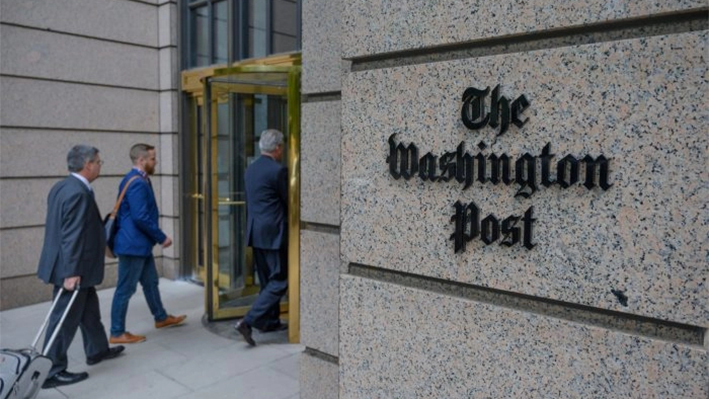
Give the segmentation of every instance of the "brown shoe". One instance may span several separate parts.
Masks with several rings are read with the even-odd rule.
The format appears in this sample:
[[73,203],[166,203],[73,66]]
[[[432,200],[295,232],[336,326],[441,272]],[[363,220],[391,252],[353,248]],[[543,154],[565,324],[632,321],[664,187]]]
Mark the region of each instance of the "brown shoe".
[[178,316],[168,315],[166,319],[161,321],[155,322],[155,328],[159,329],[162,328],[171,326],[175,326],[180,324],[185,320],[187,316],[186,315],[182,315]]
[[114,344],[130,344],[144,342],[146,339],[146,337],[141,335],[134,335],[128,332],[125,332],[119,336],[111,336],[109,339],[109,343]]

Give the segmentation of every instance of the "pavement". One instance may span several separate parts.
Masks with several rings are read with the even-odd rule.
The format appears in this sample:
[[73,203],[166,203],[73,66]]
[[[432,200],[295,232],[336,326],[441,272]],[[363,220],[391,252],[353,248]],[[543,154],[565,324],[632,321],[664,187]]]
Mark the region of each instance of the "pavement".
[[[41,390],[38,399],[106,399],[113,398],[150,399],[189,398],[204,399],[235,398],[262,399],[299,399],[299,360],[305,346],[287,343],[287,331],[264,334],[254,332],[257,347],[251,347],[231,328],[233,321],[207,323],[204,317],[204,287],[188,282],[160,279],[160,287],[163,303],[168,313],[189,315],[183,325],[157,330],[140,288],[131,300],[127,318],[127,330],[132,333],[148,336],[144,343],[127,345],[122,356],[91,366],[87,366],[79,331],[69,350],[69,372],[87,371],[90,378],[77,384]],[[50,307],[50,302],[0,312],[0,348],[22,348],[30,345]],[[99,291],[102,319],[107,332],[110,327],[110,309],[114,288]]]

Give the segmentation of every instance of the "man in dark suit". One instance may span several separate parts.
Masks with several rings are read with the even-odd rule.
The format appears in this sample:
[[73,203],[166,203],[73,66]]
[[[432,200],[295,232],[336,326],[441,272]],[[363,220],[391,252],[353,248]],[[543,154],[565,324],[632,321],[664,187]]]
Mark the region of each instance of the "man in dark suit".
[[250,310],[243,319],[234,326],[250,345],[255,346],[252,334],[252,326],[265,332],[287,329],[286,325],[279,321],[280,300],[287,290],[287,201],[288,173],[287,168],[280,163],[283,156],[283,134],[277,130],[270,129],[262,132],[259,143],[261,156],[248,167],[245,176],[245,183],[247,214],[247,245],[252,247],[261,289],[258,297]]
[[45,339],[45,345],[53,333],[68,304],[74,288],[80,287],[78,295],[47,355],[54,363],[42,388],[72,384],[88,378],[88,372],[72,373],[66,370],[68,364],[67,351],[78,329],[81,329],[87,364],[92,365],[106,359],[116,358],[124,349],[123,345],[109,348],[106,334],[101,320],[98,297],[94,287],[103,281],[106,238],[101,218],[90,183],[99,176],[102,163],[97,148],[84,145],[76,145],[67,154],[68,169],[72,174],[54,185],[49,194],[44,241],[38,268],[38,277],[46,283],[53,284],[55,298],[62,285],[65,290],[59,298],[57,305],[51,313]]
[[155,196],[149,176],[154,173],[157,162],[155,147],[147,144],[140,143],[132,146],[129,153],[133,168],[125,176],[119,186],[119,193],[127,186],[126,193],[118,211],[117,222],[117,229],[113,251],[119,258],[117,284],[112,303],[111,318],[111,332],[110,343],[115,344],[131,344],[146,341],[146,336],[132,334],[126,330],[126,319],[130,298],[135,292],[140,281],[146,301],[155,321],[155,328],[163,328],[181,324],[187,315],[174,316],[167,313],[163,306],[158,286],[159,279],[152,250],[157,243],[166,249],[172,245],[172,240],[159,228],[159,213]]

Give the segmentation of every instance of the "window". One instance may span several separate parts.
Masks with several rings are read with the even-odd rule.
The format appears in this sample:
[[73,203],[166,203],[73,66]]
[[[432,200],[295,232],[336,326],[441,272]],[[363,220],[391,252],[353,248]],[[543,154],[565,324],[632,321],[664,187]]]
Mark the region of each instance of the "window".
[[280,53],[300,50],[300,22],[301,0],[190,0],[182,3],[183,39],[183,69],[219,64],[226,64],[248,58],[258,58]]

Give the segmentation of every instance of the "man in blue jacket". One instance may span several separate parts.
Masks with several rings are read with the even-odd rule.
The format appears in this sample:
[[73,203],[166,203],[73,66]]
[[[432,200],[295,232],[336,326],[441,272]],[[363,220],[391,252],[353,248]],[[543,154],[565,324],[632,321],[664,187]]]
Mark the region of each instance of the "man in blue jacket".
[[111,317],[111,343],[136,343],[146,341],[146,336],[134,335],[125,330],[125,322],[130,298],[135,292],[140,281],[149,308],[154,317],[156,329],[177,325],[183,322],[187,315],[176,316],[168,315],[163,306],[158,287],[158,276],[152,251],[155,244],[161,244],[164,249],[172,245],[172,240],[160,229],[158,224],[159,214],[155,196],[149,176],[153,174],[157,163],[155,148],[147,144],[135,144],[130,151],[130,158],[134,165],[131,171],[126,174],[119,186],[119,194],[128,183],[127,190],[119,208],[116,221],[117,227],[113,251],[119,259],[117,284],[112,304]]
[[287,232],[288,172],[286,167],[281,164],[284,150],[283,145],[283,133],[277,130],[270,129],[262,132],[259,142],[261,156],[248,167],[245,176],[245,183],[247,214],[247,245],[252,247],[261,289],[258,297],[245,317],[234,327],[250,345],[255,346],[255,342],[252,337],[252,326],[264,332],[282,330],[288,327],[279,320],[280,301],[287,289],[287,265],[286,258],[288,237]]

